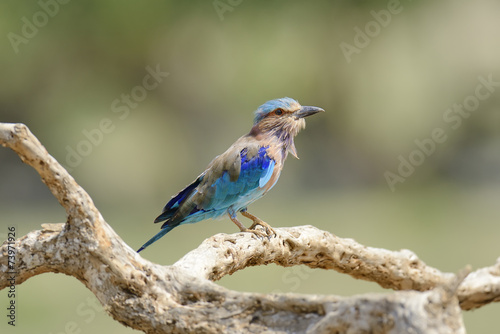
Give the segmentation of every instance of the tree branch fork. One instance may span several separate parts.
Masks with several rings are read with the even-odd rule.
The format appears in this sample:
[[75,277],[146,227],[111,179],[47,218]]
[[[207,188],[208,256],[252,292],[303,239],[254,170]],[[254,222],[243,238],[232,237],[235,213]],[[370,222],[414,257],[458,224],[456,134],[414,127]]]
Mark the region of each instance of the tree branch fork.
[[[272,238],[259,238],[252,233],[218,234],[205,240],[200,246],[169,266],[155,264],[143,258],[127,245],[106,222],[88,195],[73,178],[46,150],[24,124],[0,123],[0,144],[14,150],[23,161],[35,169],[67,213],[67,221],[62,224],[43,224],[41,230],[33,231],[11,243],[4,242],[0,249],[0,272],[6,276],[9,269],[9,249],[15,249],[16,285],[20,284],[31,277],[47,272],[63,273],[77,278],[98,298],[110,316],[124,325],[149,333],[219,333],[223,332],[246,333],[399,333],[403,332],[426,333],[465,333],[462,318],[462,312],[500,301],[500,259],[491,266],[471,272],[468,268],[457,274],[442,272],[427,265],[409,250],[392,251],[364,246],[351,239],[341,238],[311,226],[275,228],[276,236]],[[325,295],[275,294],[248,293],[229,290],[213,283],[221,278],[250,266],[263,265],[272,263],[286,267],[299,265],[336,271],[357,278],[377,283],[384,288],[397,291],[388,295],[373,294],[345,297]],[[1,279],[0,290],[9,287],[9,281]]]

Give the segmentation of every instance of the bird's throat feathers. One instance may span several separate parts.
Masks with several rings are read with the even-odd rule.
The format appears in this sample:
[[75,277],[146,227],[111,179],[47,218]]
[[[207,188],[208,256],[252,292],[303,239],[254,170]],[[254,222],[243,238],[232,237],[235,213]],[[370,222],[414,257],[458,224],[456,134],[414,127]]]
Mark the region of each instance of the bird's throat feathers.
[[274,119],[269,120],[265,119],[253,126],[249,134],[249,135],[254,137],[260,141],[275,141],[277,145],[281,146],[283,153],[290,152],[294,157],[298,158],[298,157],[294,142],[294,138],[305,126],[305,120],[301,119],[295,119],[292,117],[278,120]]

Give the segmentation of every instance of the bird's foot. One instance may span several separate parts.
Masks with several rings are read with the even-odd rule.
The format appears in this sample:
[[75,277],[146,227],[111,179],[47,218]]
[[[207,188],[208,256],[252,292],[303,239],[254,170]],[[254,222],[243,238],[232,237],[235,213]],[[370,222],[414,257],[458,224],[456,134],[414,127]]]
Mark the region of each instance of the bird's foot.
[[237,225],[241,232],[249,232],[254,233],[257,237],[261,237],[263,238],[268,236],[261,230],[250,229],[246,228],[236,217],[229,214],[229,218]]
[[242,232],[249,232],[254,234],[259,238],[263,238],[261,239],[268,238],[269,238],[269,235],[265,232],[259,229],[246,228],[245,230],[242,230]]
[[[259,230],[255,229],[258,225],[262,226],[264,228],[266,237],[271,238],[271,236],[275,236],[277,235],[273,228],[268,224],[257,217],[244,210],[245,211],[241,211],[241,214],[246,217],[252,220],[254,222],[248,230],[258,235],[262,234],[264,233]],[[258,230],[261,233],[257,233]]]
[[[269,238],[272,236],[276,236],[277,235],[275,231],[270,225],[263,221],[259,219],[255,220],[254,220],[253,224],[250,226],[249,231],[259,235],[260,233]],[[255,228],[258,226],[264,227],[265,233]]]
[[[242,215],[254,221],[250,228],[247,228],[237,219],[235,215],[228,214],[229,218],[237,225],[241,232],[249,232],[254,233],[257,237],[261,237],[263,238],[267,237],[269,240],[273,236],[277,235],[274,229],[268,224],[257,217],[251,214],[246,211],[241,211]],[[264,231],[255,228],[259,225],[263,227]]]

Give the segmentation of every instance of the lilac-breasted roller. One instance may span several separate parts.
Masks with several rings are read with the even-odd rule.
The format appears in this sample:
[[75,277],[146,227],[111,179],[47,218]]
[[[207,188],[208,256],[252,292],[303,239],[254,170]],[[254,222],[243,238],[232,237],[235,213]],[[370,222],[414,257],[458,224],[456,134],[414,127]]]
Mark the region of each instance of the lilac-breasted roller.
[[[241,137],[222,154],[213,159],[204,172],[194,181],[172,198],[164,207],[161,214],[155,219],[154,223],[164,222],[160,231],[140,248],[138,252],[152,244],[178,225],[197,222],[211,218],[217,218],[227,214],[242,232],[251,232],[259,236],[269,236],[275,233],[269,225],[247,211],[247,206],[263,196],[276,184],[287,156],[289,152],[297,158],[294,138],[305,125],[305,117],[324,111],[320,108],[311,106],[302,106],[293,99],[286,97],[269,101],[260,106],[256,111],[253,126],[248,134]],[[237,218],[238,212],[254,222],[248,230]],[[263,226],[266,232],[254,228],[258,225]]]

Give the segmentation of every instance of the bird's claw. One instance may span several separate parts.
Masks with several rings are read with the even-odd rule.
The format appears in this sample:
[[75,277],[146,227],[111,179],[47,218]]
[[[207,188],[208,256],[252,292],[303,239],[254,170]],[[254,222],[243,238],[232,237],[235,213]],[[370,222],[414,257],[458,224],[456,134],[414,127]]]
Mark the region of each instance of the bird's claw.
[[[269,239],[273,236],[277,235],[275,231],[270,225],[265,222],[261,220],[255,220],[248,230],[250,232],[252,232],[258,236],[261,236],[262,238],[266,237]],[[262,231],[255,228],[259,225],[264,228],[265,232]]]
[[254,234],[258,237],[256,238],[261,238],[263,239],[269,236],[266,233],[258,229],[247,229],[243,232],[249,232]]

